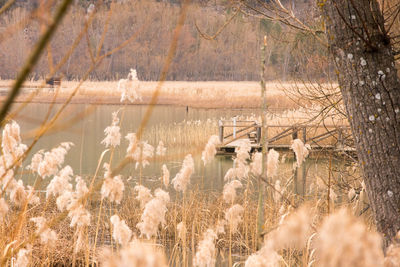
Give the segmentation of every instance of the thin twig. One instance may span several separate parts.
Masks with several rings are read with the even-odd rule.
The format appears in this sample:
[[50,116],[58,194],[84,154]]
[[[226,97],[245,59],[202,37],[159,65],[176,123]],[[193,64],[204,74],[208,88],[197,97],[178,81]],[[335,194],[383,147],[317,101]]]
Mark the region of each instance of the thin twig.
[[201,37],[202,36],[204,38],[208,40],[215,40],[216,37],[227,27],[240,11],[240,6],[233,15],[217,30],[215,34],[211,36],[206,34],[201,31],[197,23],[198,22],[195,22],[195,26]]
[[9,0],[9,2],[8,0],[0,10],[0,15],[5,12],[8,8],[10,8],[15,1],[16,0]]

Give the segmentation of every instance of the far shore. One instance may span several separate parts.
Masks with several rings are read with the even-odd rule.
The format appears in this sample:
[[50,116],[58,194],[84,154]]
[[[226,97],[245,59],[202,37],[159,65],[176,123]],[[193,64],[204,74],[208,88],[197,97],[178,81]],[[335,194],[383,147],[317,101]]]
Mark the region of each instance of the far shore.
[[[261,105],[261,90],[260,83],[256,82],[236,82],[232,81],[224,82],[197,82],[175,81],[167,81],[163,85],[160,91],[160,95],[157,99],[157,104],[164,105],[169,105],[184,106],[196,108],[259,108]],[[51,88],[42,81],[31,81],[25,83],[21,94],[17,97],[16,102],[51,103],[63,103],[67,100],[78,85],[78,82],[72,81],[63,81],[57,90],[57,87]],[[121,92],[117,91],[118,85],[117,81],[90,81],[82,83],[75,96],[72,98],[71,103],[78,104],[123,104],[120,102]],[[301,84],[293,82],[279,83],[281,82],[269,82],[266,84],[267,92],[267,99],[268,107],[272,109],[294,109],[299,106],[287,95],[287,91],[301,89],[313,84]],[[158,82],[141,82],[139,92],[142,99],[129,104],[149,104],[157,86]],[[0,80],[0,88],[1,92],[0,101],[4,101],[13,82],[12,80]]]

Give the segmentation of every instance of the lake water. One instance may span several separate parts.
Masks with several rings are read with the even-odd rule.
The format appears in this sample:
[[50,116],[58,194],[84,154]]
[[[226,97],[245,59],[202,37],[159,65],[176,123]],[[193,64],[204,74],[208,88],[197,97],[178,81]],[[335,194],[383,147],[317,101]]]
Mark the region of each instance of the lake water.
[[[148,106],[140,105],[117,106],[113,105],[94,105],[70,104],[56,124],[55,131],[51,131],[43,137],[34,147],[31,154],[26,160],[25,165],[29,165],[32,154],[42,149],[47,151],[63,142],[71,142],[75,144],[67,155],[65,163],[73,168],[75,174],[84,176],[91,175],[95,172],[100,155],[107,148],[100,142],[105,138],[104,129],[111,124],[111,114],[119,109],[119,116],[122,120],[121,125],[121,145],[115,150],[112,165],[115,166],[125,155],[128,142],[123,137],[130,132],[137,132]],[[188,135],[192,134],[197,129],[201,129],[205,133],[210,132],[217,134],[213,129],[203,129],[205,127],[214,125],[219,118],[223,117],[227,118],[239,114],[251,115],[253,110],[193,109],[184,107],[166,106],[155,106],[142,138],[150,137],[149,143],[156,147],[159,141],[157,136],[171,138],[165,133],[160,133],[164,127],[172,128],[176,125],[181,125],[181,131],[178,136],[173,136],[175,143],[180,144],[177,138],[190,139],[182,130],[186,129],[191,130]],[[207,177],[206,187],[221,187],[221,177],[225,171],[231,167],[232,162],[227,158],[218,158],[214,161],[204,170],[201,161],[201,151],[190,146],[171,146],[167,140],[162,140],[167,148],[167,156],[174,158],[170,162],[166,162],[172,177],[179,171],[182,160],[186,154],[195,151],[194,157],[197,172],[193,176],[194,184],[201,176]],[[28,145],[33,141],[32,136],[27,136],[28,133],[40,126],[49,111],[50,104],[43,104],[31,103],[25,107],[15,119],[21,127],[21,133],[23,133],[23,142]],[[160,176],[162,162],[153,162],[143,170],[142,175],[150,183]],[[140,171],[131,166],[127,166],[122,173],[127,177],[132,176],[133,180],[138,177]],[[190,128],[189,124],[208,120],[214,122],[203,126],[198,125]],[[54,115],[61,105],[53,105],[50,115]],[[104,159],[108,162],[111,153],[107,153]],[[169,134],[174,134],[170,129]]]
[[[217,121],[221,118],[230,118],[237,115],[250,116],[257,112],[257,110],[207,109],[196,109],[172,106],[155,106],[144,133],[143,140],[148,140],[150,144],[156,147],[160,140],[164,142],[167,149],[168,162],[152,161],[150,165],[140,171],[132,164],[126,167],[122,172],[125,178],[132,177],[129,181],[133,185],[138,181],[140,175],[144,184],[153,188],[160,185],[161,167],[164,162],[170,171],[172,179],[179,170],[183,159],[186,154],[191,153],[195,161],[195,172],[191,180],[191,187],[198,187],[204,190],[221,190],[224,184],[223,178],[226,172],[232,165],[231,157],[217,157],[205,167],[201,160],[201,152],[210,134],[218,134]],[[66,156],[65,165],[70,165],[73,169],[75,174],[88,177],[94,174],[101,154],[107,148],[100,142],[105,138],[104,129],[111,124],[111,114],[119,109],[119,118],[121,118],[121,144],[114,152],[111,166],[115,166],[124,158],[128,142],[123,137],[130,132],[137,132],[147,108],[143,105],[129,105],[125,106],[109,105],[94,105],[70,104],[64,111],[55,128],[42,138],[35,146],[24,164],[28,165],[33,154],[42,149],[47,151],[63,142],[71,142],[75,144]],[[24,143],[30,145],[33,139],[28,133],[40,126],[52,106],[50,114],[54,115],[61,105],[55,105],[31,103],[23,109],[15,119],[20,125]],[[327,176],[326,161],[307,159],[307,176],[309,180],[316,175]],[[278,177],[289,179],[293,173],[292,166],[293,162],[292,153],[289,153],[288,160],[278,168]],[[32,185],[34,177],[29,176],[25,181]],[[104,162],[109,162],[110,152],[104,156]],[[103,171],[98,176],[102,177]],[[14,108],[18,107],[18,103]]]

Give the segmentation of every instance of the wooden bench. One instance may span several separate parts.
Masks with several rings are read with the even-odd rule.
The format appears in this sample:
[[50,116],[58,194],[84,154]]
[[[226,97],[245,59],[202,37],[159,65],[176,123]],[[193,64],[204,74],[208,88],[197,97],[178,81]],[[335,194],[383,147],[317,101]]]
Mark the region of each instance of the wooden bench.
[[46,79],[46,84],[50,85],[53,89],[54,86],[60,86],[61,84],[61,78],[59,77],[53,77]]

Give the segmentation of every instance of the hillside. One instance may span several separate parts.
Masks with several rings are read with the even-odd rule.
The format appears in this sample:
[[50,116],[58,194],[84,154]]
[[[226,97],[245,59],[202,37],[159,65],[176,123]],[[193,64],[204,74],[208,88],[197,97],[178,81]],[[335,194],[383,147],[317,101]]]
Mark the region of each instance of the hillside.
[[[280,24],[255,17],[238,14],[213,42],[202,38],[195,26],[195,22],[205,34],[212,35],[231,17],[234,11],[228,6],[219,4],[218,1],[195,1],[190,7],[180,38],[176,55],[169,71],[167,80],[245,80],[254,81],[259,79],[260,46],[264,35],[268,36],[267,56],[268,64],[266,74],[268,80],[290,80],[294,78],[323,78],[329,70],[324,59],[324,49],[310,37],[301,33],[294,33]],[[137,68],[140,80],[158,80],[172,38],[180,8],[176,1],[123,1],[110,5],[105,1],[96,1],[95,14],[86,36],[82,38],[70,57],[58,73],[70,80],[79,79],[91,65],[91,55],[107,53],[132,36],[137,35],[128,45],[116,53],[106,57],[90,75],[91,80],[114,80],[125,76],[131,68]],[[18,1],[19,3],[0,18],[0,78],[5,79],[13,79],[39,36],[42,21],[37,13],[32,13],[37,7],[33,1]],[[51,42],[51,46],[32,75],[33,79],[44,78],[49,72],[49,58],[56,65],[75,41],[84,27],[90,2],[78,0],[75,5],[71,8],[60,29]],[[300,15],[305,13],[309,4],[302,2],[295,9]],[[101,49],[99,49],[105,24],[108,28]],[[109,23],[105,23],[109,14]]]

